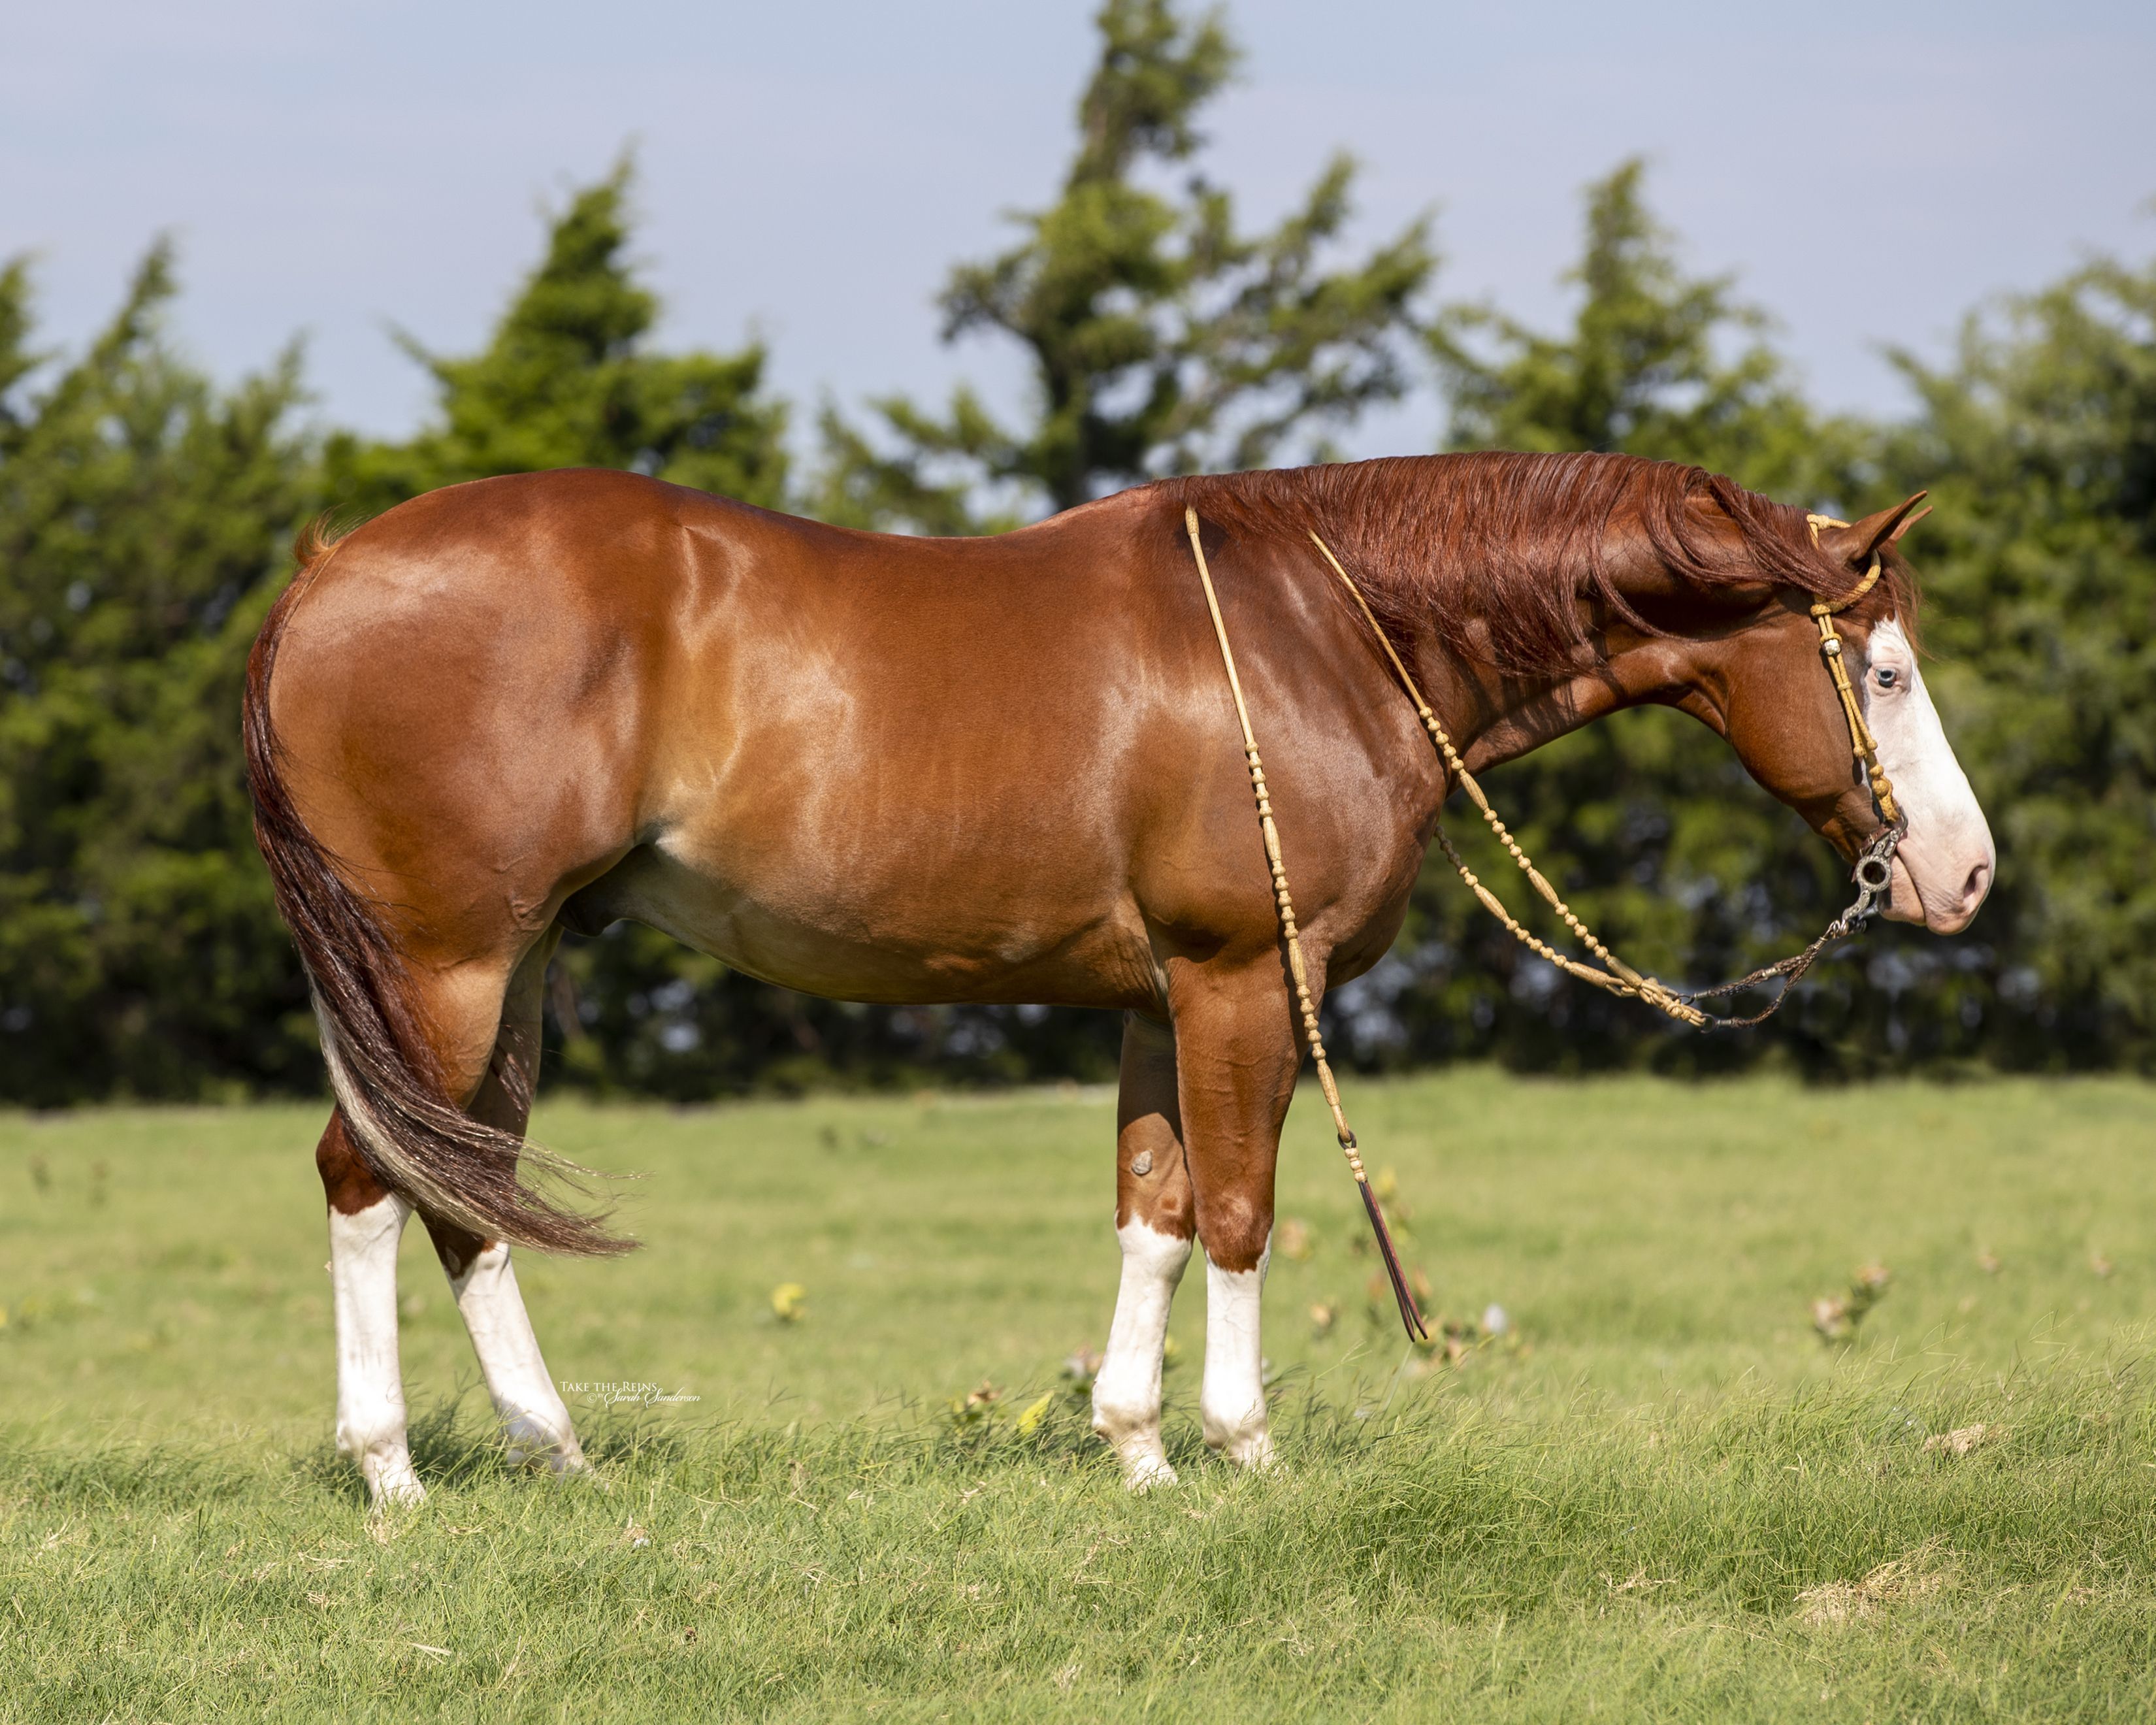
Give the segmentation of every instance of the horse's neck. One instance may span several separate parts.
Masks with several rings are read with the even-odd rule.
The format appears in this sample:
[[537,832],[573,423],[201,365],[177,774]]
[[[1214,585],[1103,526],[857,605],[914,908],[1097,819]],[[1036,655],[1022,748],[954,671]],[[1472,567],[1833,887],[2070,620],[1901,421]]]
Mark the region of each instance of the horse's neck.
[[1430,697],[1472,771],[1500,765],[1625,707],[1650,703],[1686,705],[1692,696],[1701,644],[1681,635],[1644,638],[1627,628],[1605,656],[1564,670],[1514,675],[1450,653],[1431,630],[1417,644]]

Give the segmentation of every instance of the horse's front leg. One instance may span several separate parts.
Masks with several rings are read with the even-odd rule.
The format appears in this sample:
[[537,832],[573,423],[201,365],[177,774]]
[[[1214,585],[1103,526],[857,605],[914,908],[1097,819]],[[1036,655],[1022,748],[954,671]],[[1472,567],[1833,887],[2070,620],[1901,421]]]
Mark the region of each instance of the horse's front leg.
[[1279,963],[1269,956],[1263,963],[1220,976],[1192,966],[1171,977],[1181,1111],[1198,1233],[1207,1258],[1207,1347],[1200,1404],[1204,1440],[1229,1459],[1254,1469],[1269,1466],[1275,1454],[1268,1430],[1260,1330],[1260,1294],[1269,1260],[1280,1132],[1295,1086],[1300,1052]]
[[340,1451],[352,1459],[362,1475],[372,1504],[418,1502],[425,1495],[410,1462],[398,1345],[397,1262],[398,1246],[412,1206],[377,1181],[347,1137],[341,1112],[333,1115],[318,1146],[316,1160],[329,1205],[330,1261],[337,1357],[336,1442]]
[[1115,1448],[1128,1486],[1136,1491],[1175,1482],[1176,1475],[1166,1459],[1161,1434],[1163,1354],[1171,1303],[1192,1250],[1194,1213],[1181,1136],[1173,1033],[1168,1027],[1133,1014],[1126,1014],[1121,1067],[1118,1115],[1116,1233],[1122,1255],[1122,1279],[1108,1344],[1093,1387],[1093,1428]]

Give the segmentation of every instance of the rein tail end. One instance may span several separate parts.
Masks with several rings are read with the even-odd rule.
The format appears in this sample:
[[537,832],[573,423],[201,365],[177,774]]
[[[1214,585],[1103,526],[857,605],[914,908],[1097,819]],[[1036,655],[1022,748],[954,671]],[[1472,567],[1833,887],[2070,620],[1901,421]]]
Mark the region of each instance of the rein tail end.
[[1396,1299],[1403,1324],[1411,1342],[1427,1342],[1430,1335],[1406,1279],[1378,1199],[1367,1179],[1357,1183]]

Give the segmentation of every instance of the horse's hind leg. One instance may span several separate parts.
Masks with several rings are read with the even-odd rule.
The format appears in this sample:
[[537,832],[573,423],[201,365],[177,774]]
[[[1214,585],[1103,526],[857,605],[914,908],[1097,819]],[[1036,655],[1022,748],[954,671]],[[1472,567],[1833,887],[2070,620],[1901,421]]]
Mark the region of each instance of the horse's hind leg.
[[[358,1465],[374,1505],[417,1501],[425,1495],[411,1465],[399,1358],[397,1302],[397,1250],[413,1207],[377,1178],[349,1136],[341,1111],[333,1115],[316,1153],[327,1201],[338,1364],[337,1447]],[[503,980],[512,974],[508,962],[470,963],[414,977],[419,1015],[433,1034],[441,1069],[466,1108],[503,1110],[517,1096],[513,1127],[521,1132],[536,1060],[538,982],[546,964],[544,954],[515,968],[509,1000],[529,1009],[511,1032]],[[472,1250],[453,1266],[439,1233],[436,1238],[497,1402],[536,1416],[533,1434],[546,1433],[559,1466],[582,1462],[568,1418],[545,1373],[501,1246],[460,1235]],[[513,1068],[501,1057],[504,1047],[528,1053],[528,1065]]]
[[[540,1461],[557,1473],[581,1471],[586,1464],[568,1412],[547,1368],[519,1290],[508,1245],[423,1217],[468,1331],[508,1443],[511,1464]],[[521,962],[510,981],[492,1060],[468,1111],[482,1121],[521,1136],[526,1128],[541,1059],[542,992],[547,964],[560,937],[557,930],[542,940]]]
[[341,1113],[333,1113],[316,1153],[329,1208],[330,1260],[337,1358],[336,1442],[360,1469],[373,1503],[416,1502],[424,1495],[410,1462],[398,1348],[396,1277],[398,1248],[412,1207],[376,1179],[347,1135]]
[[1108,1344],[1093,1389],[1093,1425],[1116,1451],[1127,1486],[1138,1491],[1177,1480],[1164,1453],[1161,1434],[1163,1358],[1171,1302],[1191,1252],[1194,1228],[1191,1188],[1182,1143],[1173,1034],[1168,1028],[1130,1014],[1125,1019],[1118,1113],[1116,1235],[1122,1255],[1122,1280]]

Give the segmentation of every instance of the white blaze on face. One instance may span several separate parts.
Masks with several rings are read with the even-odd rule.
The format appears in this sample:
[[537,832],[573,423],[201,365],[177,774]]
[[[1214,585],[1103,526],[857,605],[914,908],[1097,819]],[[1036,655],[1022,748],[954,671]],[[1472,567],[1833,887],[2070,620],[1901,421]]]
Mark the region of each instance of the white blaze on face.
[[1889,918],[1923,924],[1934,933],[1953,933],[1968,926],[1989,890],[1995,867],[1995,850],[1986,819],[1948,743],[1921,675],[1913,649],[1898,619],[1889,619],[1872,629],[1861,669],[1860,698],[1883,767],[1909,827],[1895,855]]

